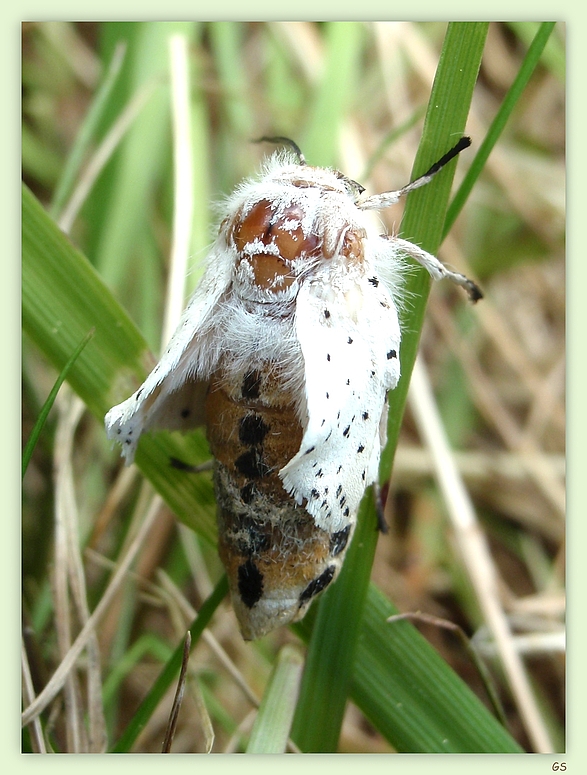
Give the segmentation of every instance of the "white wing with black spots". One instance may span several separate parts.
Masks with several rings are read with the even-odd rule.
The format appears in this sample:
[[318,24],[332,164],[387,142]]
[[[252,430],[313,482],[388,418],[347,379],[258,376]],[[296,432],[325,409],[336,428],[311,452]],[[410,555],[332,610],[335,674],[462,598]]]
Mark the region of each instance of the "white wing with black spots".
[[354,519],[366,487],[376,479],[382,443],[381,420],[386,408],[386,392],[396,386],[400,373],[399,356],[400,332],[396,308],[385,286],[372,275],[354,272],[343,275],[325,272],[326,276],[305,284],[297,295],[296,328],[303,356],[307,420],[300,450],[280,472],[285,489],[314,516],[317,526],[332,532],[342,529]]

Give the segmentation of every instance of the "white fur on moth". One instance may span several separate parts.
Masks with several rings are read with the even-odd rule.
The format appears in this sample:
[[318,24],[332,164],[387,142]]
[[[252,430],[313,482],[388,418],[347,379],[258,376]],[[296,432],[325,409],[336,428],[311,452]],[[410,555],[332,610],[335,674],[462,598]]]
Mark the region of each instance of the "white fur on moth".
[[219,551],[227,571],[233,605],[244,639],[255,639],[284,624],[301,619],[313,599],[334,580],[341,566],[355,525],[358,508],[366,487],[376,480],[381,450],[386,440],[387,392],[396,386],[400,375],[400,329],[398,314],[405,268],[402,253],[417,259],[435,279],[446,277],[465,287],[474,302],[482,296],[476,285],[412,243],[374,231],[365,210],[385,208],[424,183],[471,142],[465,137],[423,176],[398,191],[367,197],[362,187],[335,170],[308,166],[294,142],[275,137],[290,148],[270,157],[259,177],[243,182],[227,201],[217,237],[208,254],[204,274],[164,355],[140,388],[131,397],[108,412],[105,421],[108,437],[119,442],[127,462],[132,462],[142,432],[156,428],[188,430],[204,423],[215,464],[214,480],[218,507]]

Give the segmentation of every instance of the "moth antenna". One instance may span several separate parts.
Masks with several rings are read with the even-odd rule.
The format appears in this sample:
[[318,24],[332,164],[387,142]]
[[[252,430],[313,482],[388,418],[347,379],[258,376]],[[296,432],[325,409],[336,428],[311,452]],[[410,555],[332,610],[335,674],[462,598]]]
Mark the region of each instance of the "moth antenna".
[[462,136],[456,145],[445,154],[429,168],[429,170],[401,189],[402,194],[406,193],[413,189],[428,184],[436,174],[463,150],[467,148],[471,145],[471,139],[467,136]]
[[302,165],[306,165],[306,160],[300,148],[292,139],[282,136],[276,136],[272,137],[266,136],[262,136],[262,137],[251,142],[258,143],[266,142],[279,145],[284,145],[290,148],[296,155],[301,166]]
[[430,167],[428,171],[398,190],[377,194],[356,202],[357,206],[361,209],[381,209],[396,203],[400,198],[408,193],[429,183],[436,174],[449,162],[463,150],[471,145],[471,138],[464,136],[457,142],[455,146],[451,149]]

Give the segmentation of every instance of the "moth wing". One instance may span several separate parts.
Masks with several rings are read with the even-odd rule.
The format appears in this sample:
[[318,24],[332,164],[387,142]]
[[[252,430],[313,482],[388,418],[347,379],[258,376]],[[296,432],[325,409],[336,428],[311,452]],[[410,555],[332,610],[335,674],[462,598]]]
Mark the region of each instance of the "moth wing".
[[105,418],[107,437],[122,444],[122,452],[128,465],[133,461],[140,436],[148,429],[189,430],[204,422],[204,403],[208,379],[218,360],[218,349],[212,346],[214,331],[214,308],[230,284],[231,276],[231,262],[225,260],[219,240],[211,250],[206,271],[183,314],[180,322],[165,352],[158,363],[138,390],[128,399],[109,410]]
[[397,384],[400,374],[399,357],[400,331],[396,307],[383,282],[375,285],[366,276],[337,285],[332,282],[307,283],[301,288],[297,298],[296,329],[303,356],[307,418],[300,450],[280,472],[285,489],[313,516],[318,526],[331,532],[344,528],[355,516],[366,487],[376,479],[382,445],[385,441],[386,393]]

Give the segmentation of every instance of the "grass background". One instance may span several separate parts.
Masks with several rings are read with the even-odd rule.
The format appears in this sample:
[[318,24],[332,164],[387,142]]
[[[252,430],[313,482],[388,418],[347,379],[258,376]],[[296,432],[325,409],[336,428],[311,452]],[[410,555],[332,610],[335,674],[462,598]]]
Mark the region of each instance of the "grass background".
[[[147,349],[159,352],[174,209],[168,78],[168,24],[25,24],[23,31],[23,173],[34,195],[58,218],[99,142],[146,83],[149,98],[89,194],[71,229],[72,238],[89,260],[87,266],[52,226],[32,197],[25,195],[25,256],[44,256],[23,279],[23,427],[25,440],[65,358],[70,336],[76,345],[96,317],[104,323],[69,378],[93,413],[71,423],[71,400],[66,397],[45,426],[25,479],[23,507],[23,595],[29,651],[36,692],[47,682],[85,618],[80,596],[94,609],[106,589],[110,561],[119,558],[150,503],[150,489],[129,472],[115,476],[120,464],[95,416],[126,395],[148,365]],[[445,425],[489,540],[501,587],[500,601],[516,630],[535,635],[561,631],[564,561],[559,493],[564,474],[564,36],[557,28],[468,202],[444,244],[440,257],[481,280],[488,299],[472,311],[454,288],[434,287],[421,347],[434,384]],[[177,25],[189,37],[194,201],[190,254],[195,266],[214,230],[210,205],[255,168],[264,151],[248,141],[265,133],[294,136],[311,163],[332,164],[377,192],[408,181],[423,127],[422,122],[446,33],[446,24],[210,24]],[[448,750],[516,750],[484,709],[485,692],[459,641],[435,627],[423,629],[442,659],[406,624],[381,626],[393,603],[402,611],[423,610],[457,622],[483,644],[483,622],[432,477],[430,460],[407,413],[387,497],[391,534],[376,542],[365,527],[365,541],[375,553],[366,613],[349,636],[347,658],[337,666],[339,719],[327,730],[299,709],[331,704],[333,681],[317,663],[322,685],[303,686],[292,736],[302,750],[376,751],[441,750],[447,726],[455,733]],[[46,739],[55,750],[110,749],[138,718],[140,704],[221,573],[214,550],[213,502],[208,478],[174,474],[165,464],[172,449],[197,462],[207,457],[203,439],[157,438],[138,462],[178,516],[199,533],[188,533],[163,509],[138,555],[132,575],[110,604],[62,696],[41,717]],[[311,637],[312,615],[296,632],[280,631],[254,645],[241,644],[229,607],[218,609],[211,624],[216,643],[199,641],[192,657],[188,691],[173,750],[206,751],[214,728],[213,750],[243,750],[254,718],[255,698],[263,695],[281,646],[310,639],[310,652],[325,653],[320,634],[339,642],[340,623],[353,607],[343,596],[338,626],[327,619],[336,606],[325,596]],[[478,149],[514,78],[537,26],[491,24],[466,129]],[[526,660],[554,750],[563,750],[564,664],[556,648]],[[490,655],[487,661],[504,703],[510,732],[527,751],[534,747],[496,662]],[[171,697],[168,693],[148,718],[131,750],[159,751]],[[418,274],[405,339],[415,342],[428,282]],[[122,68],[108,86],[107,67],[121,38],[128,40]],[[56,335],[50,314],[64,297],[74,315]],[[433,211],[428,201],[423,226],[409,220],[406,237],[424,242]],[[422,144],[419,171],[448,148]],[[529,476],[524,460],[537,455],[545,479]],[[402,207],[381,215],[388,229],[398,229]],[[366,550],[356,553],[357,574],[370,569]],[[75,524],[61,529],[63,510],[75,513]],[[470,162],[464,154],[457,168],[458,181]],[[54,571],[69,566],[77,584]],[[446,663],[460,674],[473,693],[454,678]],[[65,479],[50,475],[57,460]],[[434,187],[420,192],[437,203]],[[460,719],[449,717],[452,706],[461,708]],[[73,438],[75,453],[61,460]]]

